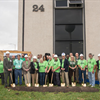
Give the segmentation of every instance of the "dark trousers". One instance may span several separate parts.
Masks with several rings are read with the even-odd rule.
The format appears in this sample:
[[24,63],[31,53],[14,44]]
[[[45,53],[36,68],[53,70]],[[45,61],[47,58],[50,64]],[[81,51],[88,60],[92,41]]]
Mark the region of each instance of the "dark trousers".
[[53,77],[53,81],[54,85],[56,85],[60,86],[60,73],[54,72]]
[[48,74],[49,82],[50,84],[51,82],[52,71],[50,70]]
[[86,71],[87,70],[83,71],[79,68],[79,83],[82,83],[82,72],[84,75],[84,83],[86,83]]
[[4,73],[0,73],[1,77],[1,81],[2,80],[1,82],[3,86],[4,84]]
[[18,75],[19,77],[19,84],[22,85],[22,69],[15,69],[15,82],[16,86],[18,83]]
[[7,81],[9,76],[9,86],[11,85],[11,78],[10,73],[11,73],[13,72],[9,71],[4,73],[5,75],[5,87],[7,87],[8,85]]
[[13,69],[12,77],[13,79],[13,83],[15,83],[15,69]]
[[41,71],[39,74],[39,78],[40,82],[39,80],[40,84],[40,85],[44,85],[45,83],[45,72],[42,73]]
[[75,82],[75,76],[76,70],[73,70],[69,68],[69,82],[70,86],[72,82],[73,77],[72,79],[73,73],[74,71],[74,78],[73,82]]

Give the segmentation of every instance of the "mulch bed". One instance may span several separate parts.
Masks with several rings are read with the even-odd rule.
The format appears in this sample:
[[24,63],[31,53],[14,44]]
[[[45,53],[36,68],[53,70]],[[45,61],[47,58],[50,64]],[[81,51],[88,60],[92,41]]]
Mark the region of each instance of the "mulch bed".
[[25,91],[29,92],[27,91],[41,92],[65,92],[63,93],[68,92],[99,92],[99,89],[88,87],[68,87],[70,88],[64,87],[28,87],[22,86],[18,86],[14,88],[11,87],[10,89],[20,91]]

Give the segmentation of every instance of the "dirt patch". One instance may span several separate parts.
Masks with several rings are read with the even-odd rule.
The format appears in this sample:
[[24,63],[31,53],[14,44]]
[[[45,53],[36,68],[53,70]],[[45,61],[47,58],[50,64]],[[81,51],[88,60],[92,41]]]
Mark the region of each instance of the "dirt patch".
[[[99,89],[88,87],[68,87],[70,88],[64,87],[28,87],[22,86],[18,86],[14,88],[11,87],[10,89],[20,91],[28,91],[41,92],[56,92],[54,93],[63,92],[99,92]],[[45,95],[45,94],[44,93],[44,95]]]

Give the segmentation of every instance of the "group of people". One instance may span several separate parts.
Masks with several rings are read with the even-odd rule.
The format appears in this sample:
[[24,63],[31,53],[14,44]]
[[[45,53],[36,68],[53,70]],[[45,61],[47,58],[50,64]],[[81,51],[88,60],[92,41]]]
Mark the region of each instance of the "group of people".
[[[32,56],[32,54],[28,55],[30,56],[26,55],[22,54],[23,55],[18,54],[17,57],[17,59],[15,59],[15,56],[10,57],[10,52],[8,51],[6,52],[6,56],[2,62],[0,57],[0,73],[3,86],[5,83],[5,88],[9,87],[13,81],[17,87],[18,83],[20,84],[18,85],[22,85],[22,81],[25,81],[25,85],[29,83],[32,83],[32,86],[34,86],[39,83],[42,87],[45,83],[45,79],[46,75],[48,76],[48,79],[46,79],[49,83],[53,83],[54,85],[61,86],[61,83],[66,83],[66,85],[68,88],[70,83],[70,86],[72,82],[76,82],[80,84],[81,85],[83,81],[82,78],[82,72],[84,75],[84,83],[86,83],[86,68],[88,72],[89,86],[94,87],[95,85],[95,79],[96,65],[98,69],[98,74],[99,84],[100,82],[100,54],[98,54],[98,61],[96,61],[93,57],[92,53],[89,53],[89,59],[87,60],[86,61],[83,54],[78,55],[80,54],[76,53],[74,58],[73,53],[71,53],[68,55],[67,55],[64,53],[61,54],[61,58],[62,57],[60,60],[56,54],[48,55],[43,56],[43,58],[41,54],[40,54],[36,56]],[[9,78],[9,86],[8,83],[8,76]],[[19,83],[18,81],[18,76],[19,77]],[[52,79],[52,75],[53,73],[53,77]],[[74,72],[74,76],[73,74]]]

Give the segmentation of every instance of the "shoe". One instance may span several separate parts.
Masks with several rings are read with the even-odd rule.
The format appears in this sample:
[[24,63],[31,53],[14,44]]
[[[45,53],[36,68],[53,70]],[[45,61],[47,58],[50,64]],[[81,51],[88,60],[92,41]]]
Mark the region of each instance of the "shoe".
[[90,87],[94,87],[96,86],[92,86]]
[[87,85],[90,86],[91,86],[91,84]]

